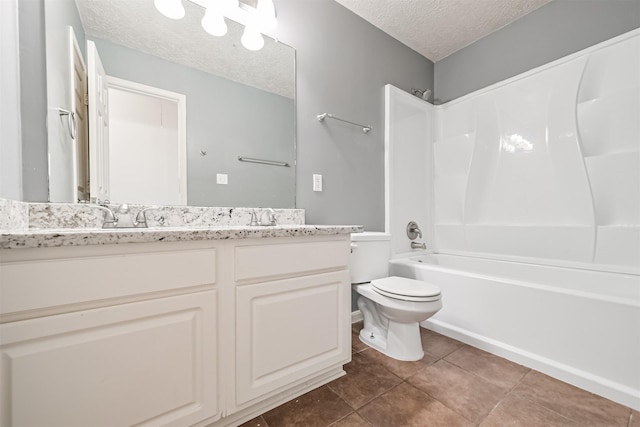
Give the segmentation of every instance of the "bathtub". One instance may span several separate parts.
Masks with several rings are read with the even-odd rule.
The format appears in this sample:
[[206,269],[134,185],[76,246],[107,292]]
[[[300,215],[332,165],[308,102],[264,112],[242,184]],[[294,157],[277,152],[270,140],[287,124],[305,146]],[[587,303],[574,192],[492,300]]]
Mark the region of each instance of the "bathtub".
[[640,411],[640,276],[583,269],[539,265],[452,255],[433,254],[390,260],[390,274],[428,281],[440,287],[443,297],[443,307],[441,311],[423,323],[422,326],[542,372]]

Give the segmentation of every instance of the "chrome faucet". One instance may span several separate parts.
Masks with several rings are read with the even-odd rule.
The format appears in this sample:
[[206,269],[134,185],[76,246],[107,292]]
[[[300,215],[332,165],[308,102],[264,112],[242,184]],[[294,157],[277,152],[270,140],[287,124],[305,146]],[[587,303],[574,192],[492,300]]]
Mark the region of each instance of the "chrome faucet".
[[247,225],[252,226],[256,226],[260,225],[257,219],[256,213],[254,209],[250,214],[250,223]]
[[417,237],[422,238],[422,232],[415,221],[410,221],[407,226],[406,230],[408,238],[411,240],[415,240]]
[[118,224],[118,217],[108,206],[104,205],[90,205],[93,207],[102,210],[105,214],[102,226],[103,229],[108,228],[116,228]]
[[426,243],[413,242],[412,240],[411,245],[411,249],[422,249],[426,250]]
[[[275,211],[271,208],[265,208],[261,213],[259,217],[259,225],[264,226],[273,226],[277,225],[276,219],[275,216]],[[267,222],[263,221],[264,214],[268,214],[268,220]]]
[[128,204],[125,203],[119,206],[117,211],[118,219],[117,223],[116,228],[133,228],[134,226],[130,211]]
[[148,207],[142,209],[138,212],[134,221],[133,222],[133,226],[136,228],[148,228],[146,212],[153,209],[156,209],[156,207]]

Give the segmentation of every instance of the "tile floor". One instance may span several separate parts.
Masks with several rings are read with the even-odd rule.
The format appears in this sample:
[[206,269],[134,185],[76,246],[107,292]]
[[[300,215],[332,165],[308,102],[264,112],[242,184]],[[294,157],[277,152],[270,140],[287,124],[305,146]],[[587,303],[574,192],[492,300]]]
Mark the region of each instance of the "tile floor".
[[414,362],[401,362],[387,357],[361,343],[357,335],[362,323],[353,324],[352,345],[352,362],[344,366],[347,375],[280,406],[242,425],[242,427],[271,427],[294,426],[310,427],[411,426],[466,426],[499,427],[512,426],[541,427],[564,426],[640,427],[640,413],[527,368],[436,333],[422,329],[422,339],[425,356],[422,360]]

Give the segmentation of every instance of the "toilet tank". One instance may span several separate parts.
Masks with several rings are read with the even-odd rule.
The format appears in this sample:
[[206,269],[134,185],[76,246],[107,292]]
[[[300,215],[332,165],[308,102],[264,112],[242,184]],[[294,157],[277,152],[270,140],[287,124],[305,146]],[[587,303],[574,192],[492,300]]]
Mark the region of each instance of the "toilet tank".
[[364,283],[376,279],[388,276],[388,262],[390,258],[390,249],[391,235],[387,233],[376,232],[351,233],[351,251],[349,267],[350,267],[351,283]]

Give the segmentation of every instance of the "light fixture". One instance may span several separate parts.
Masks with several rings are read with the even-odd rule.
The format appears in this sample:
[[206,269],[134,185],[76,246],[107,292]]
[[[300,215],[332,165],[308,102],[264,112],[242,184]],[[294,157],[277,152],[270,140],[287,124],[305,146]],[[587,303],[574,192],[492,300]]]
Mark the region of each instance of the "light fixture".
[[185,15],[185,10],[180,0],[154,0],[154,4],[158,11],[159,11],[165,16],[172,19],[182,19]]
[[245,29],[241,38],[241,42],[244,47],[249,50],[253,51],[257,51],[261,49],[264,45],[264,40],[261,33],[252,25],[246,25]]
[[[235,0],[188,0],[206,9],[201,22],[202,26],[207,33],[216,36],[223,36],[228,32],[225,17],[245,26],[241,41],[242,45],[249,50],[256,51],[261,49],[264,45],[263,34],[277,27],[277,22],[275,8],[273,0],[258,0],[255,8]],[[186,13],[180,0],[154,0],[155,7],[164,15],[173,19],[181,19]]]
[[220,11],[213,8],[207,8],[201,22],[202,27],[210,34],[214,36],[224,36],[227,32],[228,28],[225,22],[223,14]]

